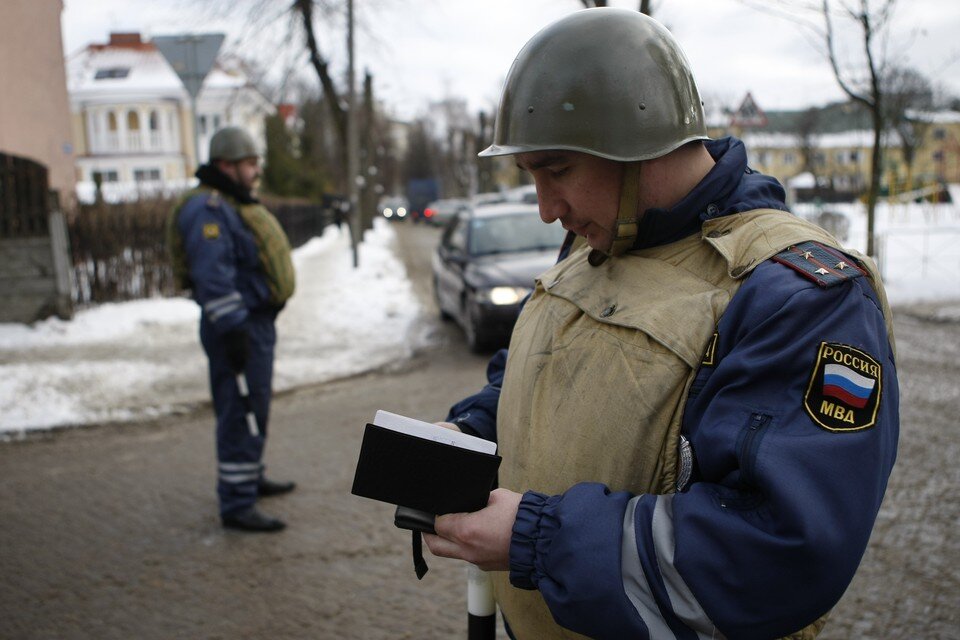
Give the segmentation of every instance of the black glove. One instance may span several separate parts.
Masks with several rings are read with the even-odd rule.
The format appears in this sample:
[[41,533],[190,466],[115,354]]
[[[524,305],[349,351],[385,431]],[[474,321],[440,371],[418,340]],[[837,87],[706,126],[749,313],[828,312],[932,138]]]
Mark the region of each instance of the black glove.
[[249,354],[249,343],[248,332],[244,327],[240,326],[226,332],[222,337],[227,361],[231,369],[237,373],[244,371]]

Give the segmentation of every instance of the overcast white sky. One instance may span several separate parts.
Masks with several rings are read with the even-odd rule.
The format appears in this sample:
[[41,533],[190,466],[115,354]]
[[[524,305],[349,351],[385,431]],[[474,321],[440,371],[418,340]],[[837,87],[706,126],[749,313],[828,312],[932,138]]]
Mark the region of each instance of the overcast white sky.
[[[367,67],[374,73],[376,94],[387,101],[401,118],[417,115],[428,101],[454,95],[467,98],[472,111],[495,105],[506,70],[525,41],[547,23],[582,7],[580,0],[355,0],[362,26],[357,35],[358,72]],[[672,30],[687,52],[705,99],[736,106],[749,90],[762,108],[772,110],[818,105],[843,98],[828,66],[796,23],[747,6],[776,4],[771,0],[655,0],[653,15]],[[261,60],[278,72],[292,63],[283,44],[287,39],[288,20],[281,18],[268,27],[245,20],[246,13],[237,7],[257,0],[64,0],[63,27],[65,49],[68,55],[92,42],[106,42],[110,31],[139,31],[147,35],[211,31],[225,31],[229,47],[242,42],[246,53]],[[903,63],[920,70],[949,93],[960,96],[960,3],[953,0],[900,0],[889,49]],[[334,28],[318,33],[324,53],[331,57],[335,69],[345,70],[343,32]],[[211,15],[210,6],[218,3],[234,5],[231,19]],[[281,13],[289,1],[268,0],[266,10]],[[638,0],[611,0],[611,5],[636,9]],[[851,23],[845,23],[848,33],[854,33]],[[299,67],[307,66],[301,56]]]

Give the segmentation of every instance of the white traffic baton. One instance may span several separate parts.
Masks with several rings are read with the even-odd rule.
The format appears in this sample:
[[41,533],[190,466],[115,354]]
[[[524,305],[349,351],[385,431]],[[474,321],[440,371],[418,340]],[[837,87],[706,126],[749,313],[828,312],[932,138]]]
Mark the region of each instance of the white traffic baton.
[[467,573],[468,582],[467,593],[468,623],[468,640],[493,640],[496,635],[496,604],[494,599],[492,582],[490,574],[469,563]]
[[246,420],[249,430],[251,436],[259,436],[260,432],[256,418],[252,406],[249,394],[249,388],[247,382],[246,376],[244,372],[236,373],[236,380],[242,403],[246,413]]

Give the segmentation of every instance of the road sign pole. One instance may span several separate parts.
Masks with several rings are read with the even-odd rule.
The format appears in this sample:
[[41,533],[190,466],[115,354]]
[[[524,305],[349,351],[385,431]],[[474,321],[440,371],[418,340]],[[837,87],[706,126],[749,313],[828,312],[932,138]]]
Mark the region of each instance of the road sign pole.
[[196,167],[200,166],[199,120],[197,101],[203,82],[213,65],[225,37],[222,33],[189,34],[154,37],[151,41],[161,53],[177,74],[188,94],[190,102],[190,112],[192,120],[194,160]]

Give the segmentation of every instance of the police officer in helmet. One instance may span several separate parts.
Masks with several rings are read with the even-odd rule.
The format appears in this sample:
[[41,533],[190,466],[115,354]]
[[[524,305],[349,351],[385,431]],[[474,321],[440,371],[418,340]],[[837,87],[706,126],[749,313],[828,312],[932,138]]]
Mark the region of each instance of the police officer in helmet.
[[572,637],[635,638],[813,638],[850,582],[868,541],[896,455],[898,431],[898,389],[889,309],[873,260],[842,247],[830,234],[788,213],[780,183],[749,168],[743,142],[733,138],[709,140],[697,86],[679,44],[661,24],[638,12],[602,7],[576,12],[542,29],[520,51],[505,81],[492,145],[481,156],[511,155],[536,183],[542,220],[569,230],[558,264],[540,276],[518,319],[508,350],[493,357],[487,387],[451,407],[446,426],[496,441],[503,459],[497,488],[481,512],[440,516],[425,543],[435,555],[466,560],[494,573],[495,597],[513,637],[525,639]]
[[258,149],[250,135],[239,127],[227,127],[216,132],[210,141],[209,162],[196,171],[200,185],[183,196],[174,208],[167,227],[167,240],[178,285],[189,290],[201,309],[200,338],[209,362],[209,379],[217,421],[216,432],[219,510],[223,527],[248,532],[273,532],[282,530],[286,523],[257,509],[256,499],[287,493],[294,489],[294,482],[275,482],[265,477],[262,459],[267,434],[276,333],[275,319],[296,286],[289,243],[276,218],[251,194],[261,173]]

